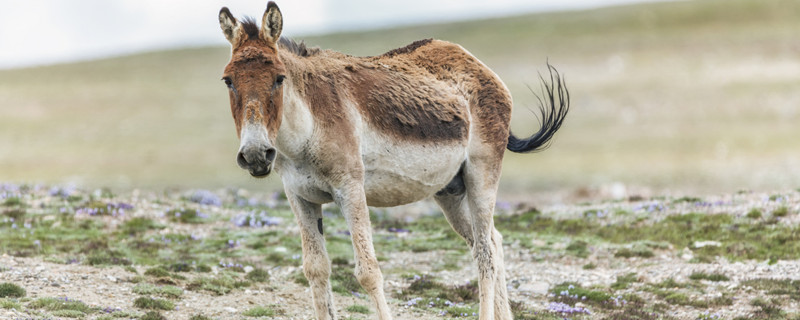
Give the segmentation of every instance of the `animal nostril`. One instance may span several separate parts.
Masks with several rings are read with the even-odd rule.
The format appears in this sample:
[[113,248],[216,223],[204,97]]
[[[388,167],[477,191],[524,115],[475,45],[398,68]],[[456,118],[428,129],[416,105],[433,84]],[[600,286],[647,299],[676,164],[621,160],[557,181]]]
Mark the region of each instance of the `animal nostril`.
[[248,163],[244,156],[245,155],[241,152],[239,152],[237,156],[237,162],[240,166],[245,167],[249,166],[248,165]]
[[270,148],[266,150],[266,159],[268,163],[274,161],[274,160],[276,156],[276,151],[274,148]]

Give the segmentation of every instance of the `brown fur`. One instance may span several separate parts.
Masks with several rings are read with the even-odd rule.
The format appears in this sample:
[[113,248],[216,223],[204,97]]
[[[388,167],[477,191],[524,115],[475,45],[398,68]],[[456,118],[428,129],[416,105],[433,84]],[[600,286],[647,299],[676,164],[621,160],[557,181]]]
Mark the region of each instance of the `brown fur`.
[[399,73],[391,75],[378,71],[369,69],[360,69],[353,77],[354,96],[358,102],[359,109],[370,124],[374,127],[383,132],[399,139],[409,139],[432,142],[441,141],[464,140],[468,132],[468,122],[466,114],[456,98],[436,88],[416,79],[410,79]]
[[[230,78],[234,85],[234,89],[229,92],[232,112],[238,135],[240,135],[243,124],[246,119],[264,123],[269,133],[276,133],[280,125],[280,118],[283,98],[282,87],[272,88],[273,84],[278,75],[285,75],[285,68],[278,58],[275,46],[256,36],[245,41],[239,46],[233,50],[231,61],[225,69],[225,77]],[[253,102],[262,103],[263,105],[247,105]]]
[[[469,129],[468,113],[478,111],[466,109],[465,103],[478,103],[478,99],[471,99],[452,89],[452,84],[461,81],[454,73],[456,68],[424,68],[432,62],[422,61],[416,53],[427,47],[437,47],[428,51],[440,56],[453,49],[449,43],[432,40],[424,40],[378,57],[353,57],[325,50],[310,56],[295,58],[282,55],[288,70],[306,69],[303,73],[293,71],[293,76],[302,83],[309,102],[309,107],[314,109],[312,113],[323,119],[325,123],[344,120],[338,104],[352,98],[363,117],[377,130],[401,140],[409,140],[434,142],[466,139]],[[503,108],[492,108],[491,113],[505,113],[510,116],[510,96]],[[474,59],[470,61],[451,61],[455,64],[472,62],[476,65],[459,69],[479,69],[481,65]],[[497,126],[500,132],[492,131],[489,135],[495,138],[500,135],[507,135],[507,130],[502,130],[502,126]]]

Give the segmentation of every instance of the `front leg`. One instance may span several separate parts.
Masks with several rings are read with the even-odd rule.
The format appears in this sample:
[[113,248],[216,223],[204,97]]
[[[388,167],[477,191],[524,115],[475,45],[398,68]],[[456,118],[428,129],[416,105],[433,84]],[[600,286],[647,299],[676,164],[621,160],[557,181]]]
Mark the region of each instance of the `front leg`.
[[299,226],[300,226],[303,256],[303,271],[311,287],[314,306],[317,320],[329,320],[336,319],[332,296],[331,286],[329,280],[331,269],[330,261],[327,254],[322,228],[322,220],[321,205],[308,202],[292,193],[287,188],[286,194]]
[[354,179],[350,183],[343,187],[334,191],[334,200],[341,209],[350,229],[355,258],[355,275],[360,284],[367,292],[376,308],[379,320],[390,320],[391,316],[385,297],[383,286],[383,279],[375,253],[372,240],[372,230],[362,180]]

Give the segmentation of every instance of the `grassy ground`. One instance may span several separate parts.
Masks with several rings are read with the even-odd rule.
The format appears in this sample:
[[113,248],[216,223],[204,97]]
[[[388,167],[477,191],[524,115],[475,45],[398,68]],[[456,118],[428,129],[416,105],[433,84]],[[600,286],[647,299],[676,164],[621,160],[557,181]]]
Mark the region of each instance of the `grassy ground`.
[[[548,59],[566,75],[573,99],[573,110],[550,150],[533,156],[508,155],[501,190],[510,195],[555,188],[571,190],[600,187],[614,182],[680,192],[727,192],[742,189],[793,189],[800,179],[800,150],[797,146],[800,64],[797,58],[800,45],[794,32],[800,28],[800,1],[710,0],[646,4],[573,12],[538,14],[490,20],[308,37],[308,43],[357,55],[375,55],[419,38],[434,37],[460,43],[490,66],[506,81],[516,100],[513,129],[521,135],[534,131],[537,122],[527,109],[535,108],[534,97],[525,86],[535,87]],[[201,48],[151,53],[99,61],[0,72],[0,177],[7,181],[63,183],[73,181],[83,185],[134,188],[189,186],[212,188],[227,186],[263,187],[263,182],[250,179],[235,164],[236,141],[225,89],[218,79],[228,58],[228,48]],[[279,188],[278,178],[268,179],[269,188]]]
[[[0,318],[158,319],[162,316],[172,319],[240,319],[244,317],[309,318],[307,282],[300,267],[302,263],[300,238],[287,203],[279,194],[250,193],[245,190],[174,190],[168,193],[137,192],[114,194],[110,191],[4,184],[0,190]],[[510,295],[516,319],[796,319],[800,316],[797,272],[800,268],[800,190],[770,194],[739,194],[708,198],[668,197],[515,210],[516,205],[501,205],[494,224],[502,232]],[[398,319],[477,319],[477,274],[464,241],[455,234],[440,213],[434,209],[412,220],[380,209],[372,212],[375,247],[385,277],[388,300]],[[374,310],[354,276],[353,252],[346,223],[334,206],[324,208],[326,245],[332,262],[332,286],[340,315],[353,319],[368,319]]]

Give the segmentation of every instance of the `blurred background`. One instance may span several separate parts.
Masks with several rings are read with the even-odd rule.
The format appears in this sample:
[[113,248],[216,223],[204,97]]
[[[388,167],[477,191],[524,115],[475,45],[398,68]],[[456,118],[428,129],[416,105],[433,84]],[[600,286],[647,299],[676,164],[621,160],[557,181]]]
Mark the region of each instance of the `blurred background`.
[[[614,198],[636,195],[689,194],[696,195],[753,190],[767,191],[800,188],[800,0],[737,0],[653,1],[566,0],[438,1],[295,0],[278,2],[284,16],[284,35],[321,47],[355,55],[376,55],[419,39],[436,38],[461,44],[495,71],[511,89],[515,104],[511,130],[523,136],[538,130],[536,98],[527,86],[537,90],[548,60],[565,75],[572,98],[572,110],[549,150],[533,155],[506,154],[500,197],[519,199],[545,194],[566,201],[596,196]],[[23,183],[49,183],[122,189],[201,188],[244,187],[253,190],[280,190],[278,176],[256,181],[236,166],[235,156],[238,146],[225,87],[219,79],[231,52],[216,19],[220,6],[229,6],[235,15],[261,17],[266,1],[92,1],[20,1],[4,5],[0,20],[0,181]]]

